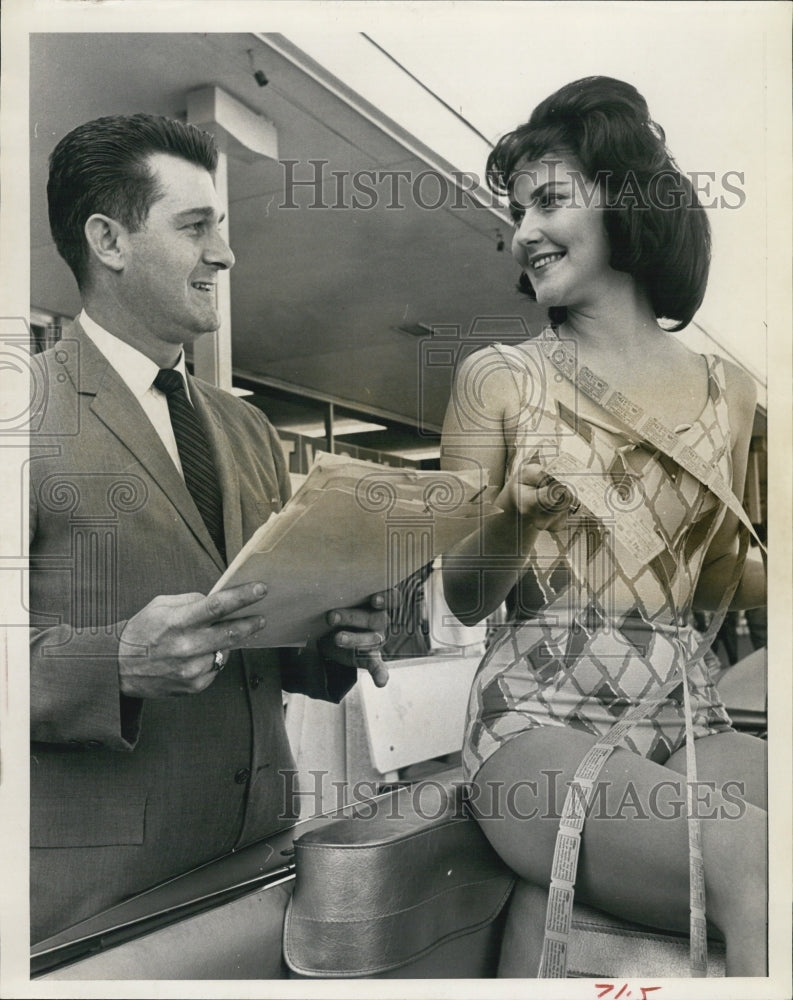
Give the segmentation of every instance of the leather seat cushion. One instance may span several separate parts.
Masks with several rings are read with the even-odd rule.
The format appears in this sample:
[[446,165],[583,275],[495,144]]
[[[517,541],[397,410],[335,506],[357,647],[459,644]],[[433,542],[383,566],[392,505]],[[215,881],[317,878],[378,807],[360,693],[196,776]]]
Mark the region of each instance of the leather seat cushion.
[[[295,840],[296,883],[285,921],[284,957],[292,972],[311,977],[346,977],[379,975],[408,966],[448,942],[491,926],[498,919],[516,879],[495,853],[476,824],[465,812],[459,784],[430,781],[400,789],[396,795],[362,804],[356,816],[341,818]],[[484,968],[486,956],[476,946],[468,949],[469,960],[456,968],[460,978],[495,974],[495,968]]]

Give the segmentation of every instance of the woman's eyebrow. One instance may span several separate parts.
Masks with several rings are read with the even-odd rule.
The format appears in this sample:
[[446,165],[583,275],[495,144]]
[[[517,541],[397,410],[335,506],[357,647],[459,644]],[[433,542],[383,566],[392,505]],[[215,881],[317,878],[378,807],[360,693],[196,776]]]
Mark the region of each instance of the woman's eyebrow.
[[539,200],[549,192],[551,193],[560,187],[570,187],[570,182],[566,180],[550,180],[537,186],[529,195],[529,200],[532,202]]
[[543,195],[549,191],[552,191],[559,187],[569,187],[569,182],[562,180],[551,180],[538,186],[533,193],[533,197],[537,198]]

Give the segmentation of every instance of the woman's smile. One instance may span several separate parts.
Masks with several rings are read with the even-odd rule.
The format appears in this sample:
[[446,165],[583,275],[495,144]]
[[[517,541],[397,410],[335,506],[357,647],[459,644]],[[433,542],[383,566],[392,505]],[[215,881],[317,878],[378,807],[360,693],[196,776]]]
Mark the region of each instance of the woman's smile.
[[533,255],[529,260],[529,267],[533,273],[543,272],[549,267],[562,259],[565,255],[565,251],[555,251],[553,252],[544,253]]
[[520,181],[514,185],[514,194],[520,198],[515,213],[518,218],[512,244],[513,254],[528,276],[540,305],[574,307],[591,302],[594,297],[604,294],[614,274],[610,266],[610,250],[603,220],[603,212],[595,195],[594,182],[587,179],[578,164],[552,152],[537,161],[519,163]]

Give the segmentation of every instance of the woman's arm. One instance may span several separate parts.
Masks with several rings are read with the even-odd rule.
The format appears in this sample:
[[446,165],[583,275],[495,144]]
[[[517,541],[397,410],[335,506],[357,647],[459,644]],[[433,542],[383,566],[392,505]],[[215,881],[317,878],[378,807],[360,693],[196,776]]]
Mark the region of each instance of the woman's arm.
[[551,527],[566,515],[566,511],[559,513],[558,492],[543,484],[544,472],[537,463],[525,463],[506,477],[509,460],[509,427],[518,423],[523,402],[513,373],[495,349],[487,348],[465,359],[459,368],[444,422],[441,449],[441,467],[448,471],[479,470],[488,480],[488,495],[505,514],[491,518],[442,558],[444,595],[452,612],[466,625],[476,624],[499,606],[522,575],[529,552],[539,530]]
[[[739,500],[743,497],[750,441],[756,403],[756,391],[751,377],[736,366],[725,362],[726,385],[731,434],[733,475],[732,490]],[[738,553],[738,517],[728,510],[720,527],[709,547],[694,595],[694,607],[703,610],[713,610],[719,607],[722,596],[732,577]],[[746,562],[740,581],[730,605],[733,609],[763,606],[766,602],[766,581],[764,568],[758,559],[749,558]]]

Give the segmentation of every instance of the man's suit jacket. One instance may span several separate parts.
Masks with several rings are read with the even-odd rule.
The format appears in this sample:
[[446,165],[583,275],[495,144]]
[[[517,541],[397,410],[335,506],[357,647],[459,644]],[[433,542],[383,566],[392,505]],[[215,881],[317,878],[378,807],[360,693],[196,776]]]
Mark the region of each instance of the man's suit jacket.
[[[225,568],[186,486],[136,399],[77,323],[62,342],[37,358],[42,370],[34,380],[30,473],[31,739],[31,923],[35,942],[123,898],[295,821],[280,773],[293,767],[282,718],[282,671],[288,688],[337,701],[354,681],[354,671],[280,649],[238,652],[206,691],[197,695],[141,701],[119,694],[117,644],[126,621],[158,594],[207,593]],[[206,429],[223,494],[225,541],[229,561],[258,526],[289,497],[288,473],[275,431],[261,412],[230,395],[191,378],[190,395]]]

